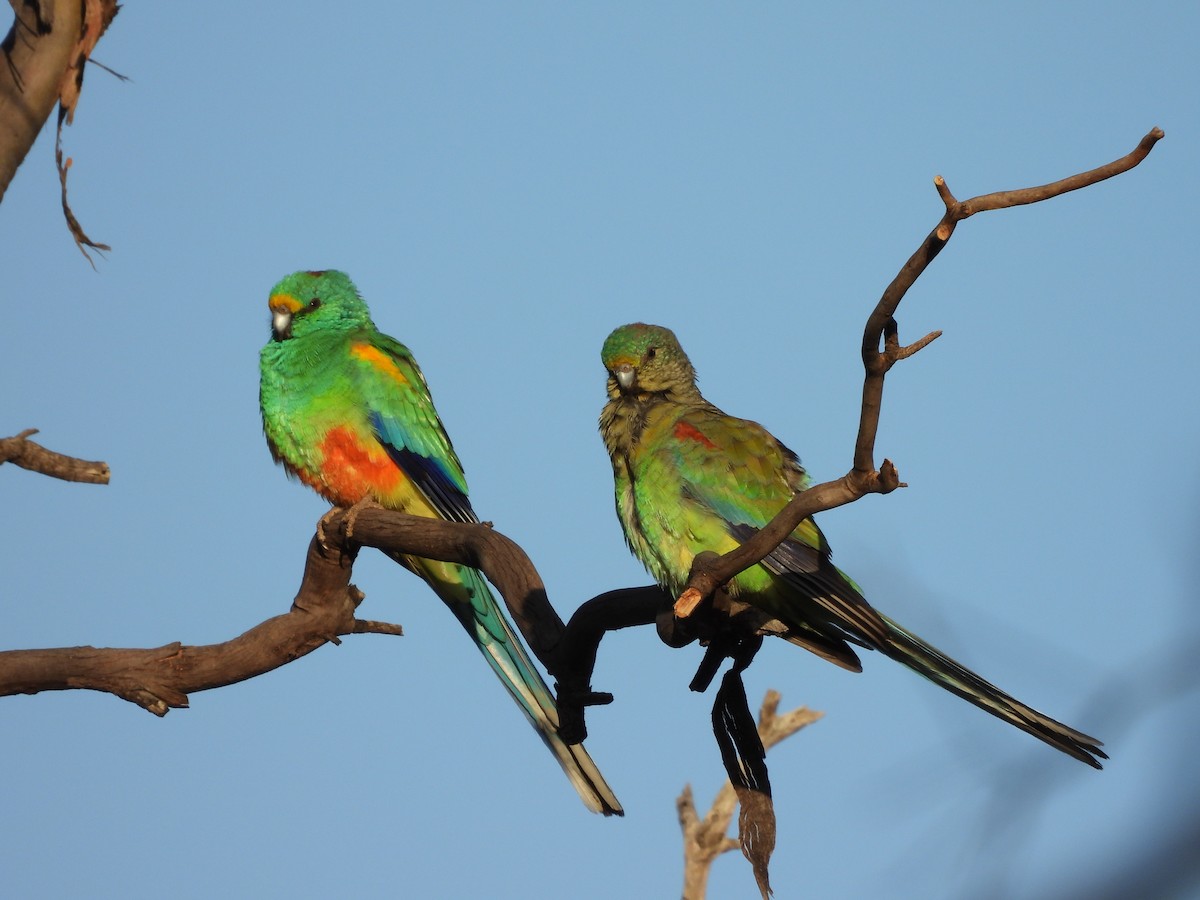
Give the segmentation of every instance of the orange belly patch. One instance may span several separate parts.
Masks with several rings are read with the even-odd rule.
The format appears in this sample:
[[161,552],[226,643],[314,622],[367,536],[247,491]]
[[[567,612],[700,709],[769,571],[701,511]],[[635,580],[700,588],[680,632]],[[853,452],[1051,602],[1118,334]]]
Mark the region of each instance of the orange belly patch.
[[322,460],[319,476],[321,484],[309,484],[337,505],[350,506],[369,496],[382,502],[393,496],[407,479],[406,475],[387,454],[382,447],[372,439],[369,444],[362,441],[351,428],[337,427],[328,431],[320,445]]

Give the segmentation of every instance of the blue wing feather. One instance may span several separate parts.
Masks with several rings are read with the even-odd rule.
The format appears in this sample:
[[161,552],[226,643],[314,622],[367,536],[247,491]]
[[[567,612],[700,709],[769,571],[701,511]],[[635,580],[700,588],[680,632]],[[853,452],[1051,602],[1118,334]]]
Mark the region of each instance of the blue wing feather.
[[426,455],[410,446],[411,441],[399,421],[373,409],[369,415],[375,435],[391,459],[404,471],[442,517],[450,521],[469,522],[478,521],[467,496],[456,477],[461,474],[447,466],[444,460]]

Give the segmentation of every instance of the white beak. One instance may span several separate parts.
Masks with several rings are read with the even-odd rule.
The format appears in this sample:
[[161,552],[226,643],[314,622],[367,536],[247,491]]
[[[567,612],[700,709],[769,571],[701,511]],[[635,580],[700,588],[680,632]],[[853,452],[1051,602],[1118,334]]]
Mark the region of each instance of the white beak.
[[276,310],[272,312],[272,328],[275,338],[281,340],[289,336],[293,317],[291,313],[285,310]]

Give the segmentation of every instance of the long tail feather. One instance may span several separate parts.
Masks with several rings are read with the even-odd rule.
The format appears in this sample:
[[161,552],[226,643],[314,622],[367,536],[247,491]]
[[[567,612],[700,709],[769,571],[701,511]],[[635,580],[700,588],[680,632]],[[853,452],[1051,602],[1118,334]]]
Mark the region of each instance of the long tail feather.
[[942,687],[1063,752],[1098,769],[1103,768],[1098,759],[1108,759],[1098,740],[1063,724],[1020,702],[884,616],[880,615],[888,630],[885,643],[878,647],[880,651]]
[[558,713],[554,697],[530,659],[519,637],[514,631],[480,572],[463,566],[409,557],[396,557],[398,561],[425,579],[456,616],[478,647],[491,667],[560,764],[587,807],[592,811],[606,815],[624,816],[623,808],[583,745],[568,745],[558,735]]

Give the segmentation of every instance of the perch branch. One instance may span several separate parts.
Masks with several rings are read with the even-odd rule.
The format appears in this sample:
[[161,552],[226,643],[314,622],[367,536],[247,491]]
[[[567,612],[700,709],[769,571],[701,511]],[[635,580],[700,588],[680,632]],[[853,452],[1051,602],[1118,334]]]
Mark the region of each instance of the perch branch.
[[273,617],[225,643],[191,647],[177,642],[150,649],[80,647],[0,652],[0,696],[37,693],[50,690],[87,689],[111,693],[162,717],[172,708],[187,708],[188,694],[250,679],[305,655],[327,642],[338,643],[338,635],[371,633],[401,635],[400,625],[356,619],[354,614],[364,595],[349,582],[353,553],[324,550],[314,538],[309,547],[302,584],[289,612]]
[[0,464],[11,462],[23,468],[63,480],[86,483],[107,484],[110,478],[110,470],[106,463],[98,461],[89,461],[67,456],[51,451],[28,439],[32,435],[37,433],[38,429],[27,429],[12,437],[0,439]]
[[[529,645],[550,672],[573,670],[561,660],[562,621],[548,601],[541,578],[521,547],[488,525],[458,523],[412,516],[378,507],[366,507],[353,513],[353,541],[345,539],[349,510],[336,509],[321,519],[320,535],[310,542],[303,583],[290,612],[264,622],[239,637],[220,644],[192,647],[176,643],[155,649],[67,648],[0,652],[0,696],[83,687],[113,693],[161,715],[170,708],[186,706],[188,693],[246,680],[306,654],[326,642],[339,643],[339,635],[370,633],[401,635],[401,626],[355,618],[354,613],[363,595],[348,582],[359,545],[374,547],[393,555],[409,554],[478,567],[501,593]],[[611,702],[611,697],[580,689],[573,692],[568,705],[582,713],[582,706]]]
[[568,744],[581,743],[587,736],[584,712],[586,706],[610,703],[613,698],[611,694],[593,692],[590,684],[599,644],[607,631],[653,623],[664,609],[670,610],[671,598],[669,592],[657,586],[616,590],[599,595],[580,606],[567,624],[552,661],[547,662],[547,668],[556,679],[555,688],[558,704],[560,737]]
[[[533,653],[552,671],[564,626],[562,620],[549,602],[542,579],[526,554],[516,543],[487,524],[449,522],[402,514],[377,507],[365,507],[355,512],[353,522],[353,543],[384,550],[467,565],[481,570],[501,594]],[[325,534],[340,536],[344,531],[348,510],[340,510],[323,519]]]
[[[0,652],[0,696],[79,688],[107,691],[162,715],[170,708],[187,706],[187,694],[245,680],[292,661],[327,642],[340,643],[339,635],[370,633],[401,635],[399,625],[355,618],[355,611],[364,596],[348,581],[359,545],[375,547],[392,555],[415,555],[479,568],[500,591],[528,643],[550,672],[573,671],[562,659],[563,622],[548,601],[540,576],[520,546],[488,525],[458,523],[413,516],[369,506],[354,513],[352,542],[344,537],[350,511],[337,509],[321,519],[322,540],[315,536],[310,543],[302,586],[290,611],[267,621],[228,642],[204,646],[188,646],[177,643],[151,649],[80,647]],[[611,696],[578,689],[571,694],[568,705],[582,713],[582,706],[611,702]],[[656,609],[664,603],[664,593],[652,587]]]
[[1039,187],[985,194],[959,203],[939,175],[934,184],[946,208],[942,219],[890,283],[867,320],[861,347],[865,372],[859,425],[851,471],[841,478],[823,483],[800,493],[764,528],[735,550],[715,559],[696,557],[688,584],[676,603],[676,610],[686,614],[736,574],[761,561],[807,517],[857,500],[870,493],[888,493],[903,485],[893,464],[886,458],[877,470],[874,463],[874,449],[882,403],[884,376],[896,362],[911,356],[941,335],[936,331],[907,346],[900,345],[895,313],[905,294],[950,239],[957,222],[979,212],[1038,202],[1087,186],[1128,171],[1143,161],[1165,132],[1154,127],[1131,153],[1109,164]]

